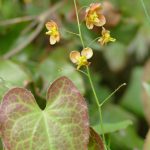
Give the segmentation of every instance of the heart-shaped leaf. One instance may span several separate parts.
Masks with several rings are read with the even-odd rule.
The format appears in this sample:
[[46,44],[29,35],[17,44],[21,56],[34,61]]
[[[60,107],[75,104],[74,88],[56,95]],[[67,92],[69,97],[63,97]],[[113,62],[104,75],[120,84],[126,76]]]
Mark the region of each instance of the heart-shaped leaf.
[[47,97],[47,104],[45,109],[41,110],[36,103],[36,101],[31,93],[27,90],[23,88],[14,88],[9,91],[4,97],[0,109],[0,130],[2,139],[4,146],[7,150],[87,150],[88,141],[89,137],[89,126],[87,108],[86,102],[72,82],[66,77],[61,77],[52,84],[48,90]]
[[90,137],[89,141],[88,150],[104,150],[104,147],[103,142],[101,138],[98,134],[98,133],[95,132],[93,128],[90,128]]

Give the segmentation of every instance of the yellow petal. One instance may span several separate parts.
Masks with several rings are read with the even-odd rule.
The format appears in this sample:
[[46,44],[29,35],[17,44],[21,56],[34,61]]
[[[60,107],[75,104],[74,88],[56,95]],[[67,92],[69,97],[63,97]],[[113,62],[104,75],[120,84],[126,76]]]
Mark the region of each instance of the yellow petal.
[[51,31],[50,30],[46,32],[46,35],[51,35]]
[[116,40],[116,39],[111,37],[110,40],[111,42],[115,42]]
[[97,41],[99,42],[102,47],[105,43],[104,39],[102,37]]
[[93,3],[91,4],[90,5],[90,10],[92,11],[101,10],[102,8],[101,3]]
[[58,28],[57,24],[55,24],[57,23],[52,20],[51,20],[45,24],[45,25],[47,29],[47,30],[51,30],[51,28],[56,27],[54,28]]
[[98,19],[100,20],[97,22],[95,22],[95,25],[100,27],[104,25],[105,25],[106,21],[105,17],[103,16],[105,15],[100,15]]
[[70,54],[70,59],[73,63],[77,63],[80,57],[80,53],[77,51],[72,51]]
[[52,23],[51,22],[47,22],[45,25],[47,29],[47,30],[51,30]]
[[60,34],[58,32],[58,35],[56,37],[56,41],[59,42],[60,40]]
[[87,47],[88,48],[84,48],[81,52],[81,55],[86,57],[86,59],[90,59],[93,55],[93,50],[91,48]]
[[94,25],[91,23],[87,21],[86,24],[87,28],[89,29],[93,29]]
[[50,36],[50,44],[53,45],[56,43],[56,38],[54,36]]
[[110,37],[110,31],[105,29],[106,28],[102,27],[102,36],[103,36],[109,35]]

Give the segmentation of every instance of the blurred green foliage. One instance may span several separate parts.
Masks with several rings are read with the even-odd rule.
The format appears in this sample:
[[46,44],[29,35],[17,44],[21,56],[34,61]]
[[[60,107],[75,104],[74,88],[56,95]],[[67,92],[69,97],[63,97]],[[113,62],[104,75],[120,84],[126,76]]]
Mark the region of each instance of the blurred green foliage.
[[[108,46],[102,47],[95,41],[91,42],[95,38],[100,36],[101,31],[96,28],[92,31],[88,31],[83,20],[81,26],[83,32],[85,43],[94,49],[94,56],[91,61],[91,65],[92,79],[96,88],[97,94],[101,101],[102,101],[122,83],[126,82],[127,86],[114,95],[104,107],[103,112],[104,124],[107,124],[106,129],[107,139],[111,141],[111,150],[130,150],[132,149],[141,150],[143,146],[145,137],[149,127],[145,118],[144,107],[142,101],[142,78],[145,73],[143,69],[150,56],[150,25],[146,17],[142,6],[140,0],[109,0],[108,2],[113,6],[115,11],[120,17],[119,21],[114,23],[113,25],[105,25],[110,29],[112,34],[117,40],[115,43],[110,43]],[[38,16],[60,2],[59,0],[32,0],[28,1],[22,0],[0,0],[0,54],[1,58],[0,63],[0,98],[2,99],[4,93],[10,88],[16,86],[25,86],[29,87],[28,83],[33,82],[34,86],[39,89],[36,91],[38,96],[44,98],[48,85],[61,76],[66,76],[70,78],[86,98],[88,104],[91,126],[96,127],[100,134],[101,132],[98,126],[99,122],[97,109],[91,89],[85,75],[76,71],[76,69],[69,60],[69,52],[72,50],[81,50],[82,48],[79,40],[77,37],[66,32],[67,29],[73,32],[78,32],[74,9],[73,8],[73,2],[69,1],[56,11],[51,13],[46,20],[54,19],[59,25],[61,33],[61,42],[54,46],[50,46],[49,39],[45,34],[46,29],[44,27],[28,45],[22,48],[19,52],[5,60],[4,57],[7,53],[17,48],[28,39],[29,35],[33,32],[39,23],[39,19],[13,24],[1,25],[4,20],[26,16]],[[91,0],[78,1],[78,7],[88,6],[91,2]],[[144,0],[148,13],[150,14],[150,0]],[[82,14],[82,9],[79,14],[82,20],[83,12]],[[111,10],[106,13],[114,13]],[[132,125],[131,123],[126,120],[132,120]],[[31,26],[31,25],[34,21],[36,23]],[[101,2],[96,0],[92,2]],[[146,89],[149,93],[149,88]]]

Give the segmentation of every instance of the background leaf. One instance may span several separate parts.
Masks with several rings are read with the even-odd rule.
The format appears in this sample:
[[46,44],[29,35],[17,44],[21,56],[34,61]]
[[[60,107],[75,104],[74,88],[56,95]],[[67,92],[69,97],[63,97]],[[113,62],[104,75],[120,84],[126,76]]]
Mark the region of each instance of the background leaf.
[[[125,129],[130,125],[132,124],[132,121],[128,120],[125,120],[125,121],[114,123],[105,123],[103,124],[104,128],[105,129],[103,129],[105,134],[108,133],[110,133],[118,131]],[[95,125],[94,128],[99,134],[102,134],[102,130],[100,126],[101,125]]]
[[31,78],[29,74],[25,72],[25,68],[24,70],[18,65],[11,61],[7,60],[0,60],[0,80],[1,78],[0,83],[0,99],[1,99],[4,93],[10,88],[18,86],[23,86],[21,87],[25,86],[25,84],[31,80]]

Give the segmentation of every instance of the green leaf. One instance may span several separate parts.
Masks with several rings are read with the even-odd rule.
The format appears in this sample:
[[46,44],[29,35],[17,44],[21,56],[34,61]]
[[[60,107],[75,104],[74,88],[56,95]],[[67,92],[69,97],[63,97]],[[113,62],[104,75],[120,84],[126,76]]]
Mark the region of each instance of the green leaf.
[[127,54],[126,49],[124,44],[117,42],[114,43],[109,45],[105,48],[104,55],[105,58],[108,63],[109,66],[112,71],[119,71],[125,67],[127,59]]
[[[126,128],[133,123],[131,122],[133,121],[127,120],[125,121],[123,121],[115,123],[104,123],[103,125],[104,129],[103,129],[105,134],[108,133],[110,133],[125,129]],[[99,124],[97,125],[95,125],[94,128],[99,134],[102,134],[102,130]]]
[[7,60],[0,60],[0,99],[1,99],[5,91],[6,91],[10,88],[16,86],[14,87],[19,86],[24,86],[25,82],[30,81],[28,80],[32,80],[30,78],[21,67],[11,61]]
[[[44,82],[44,88],[47,88],[49,85],[49,81],[53,81],[57,78],[61,76],[66,76],[73,81],[73,82],[77,87],[80,91],[82,93],[84,93],[85,90],[84,85],[82,78],[78,72],[76,70],[75,66],[72,66],[71,62],[68,62],[65,53],[66,53],[65,50],[55,50],[49,57],[49,58],[43,61],[39,66],[37,70],[37,73],[43,78]],[[45,89],[42,91],[46,91]],[[68,56],[69,58],[69,55]]]
[[41,110],[36,103],[36,101],[32,94],[27,90],[23,88],[14,88],[9,91],[4,97],[0,109],[0,121],[1,127],[0,129],[2,140],[7,149],[15,150],[17,149],[22,150],[26,150],[30,149],[35,150],[63,150],[61,149],[70,150],[74,150],[81,149],[79,150],[87,149],[88,142],[89,136],[89,130],[88,113],[87,106],[85,100],[74,85],[69,79],[65,77],[61,77],[52,84],[48,90],[47,95],[47,104],[45,109]]
[[93,128],[90,128],[90,137],[88,146],[88,150],[104,150],[104,147],[103,142],[101,138],[98,134],[98,133],[95,132]]
[[137,131],[136,131],[134,126],[130,126],[125,130],[121,130],[120,132],[116,132],[112,134],[110,138],[111,140],[111,149],[116,150],[116,149],[119,150],[117,149],[121,150],[119,149],[124,150],[132,150],[136,149],[141,150],[143,149],[143,144],[144,144],[143,140],[139,135],[138,137]]
[[121,105],[125,108],[126,108],[137,115],[141,117],[144,117],[144,113],[142,105],[142,100],[141,96],[142,88],[141,83],[143,70],[141,69],[143,68],[137,67],[133,69],[132,75],[130,80],[130,84],[128,85],[128,83],[126,84],[129,86],[122,99],[121,101]]

